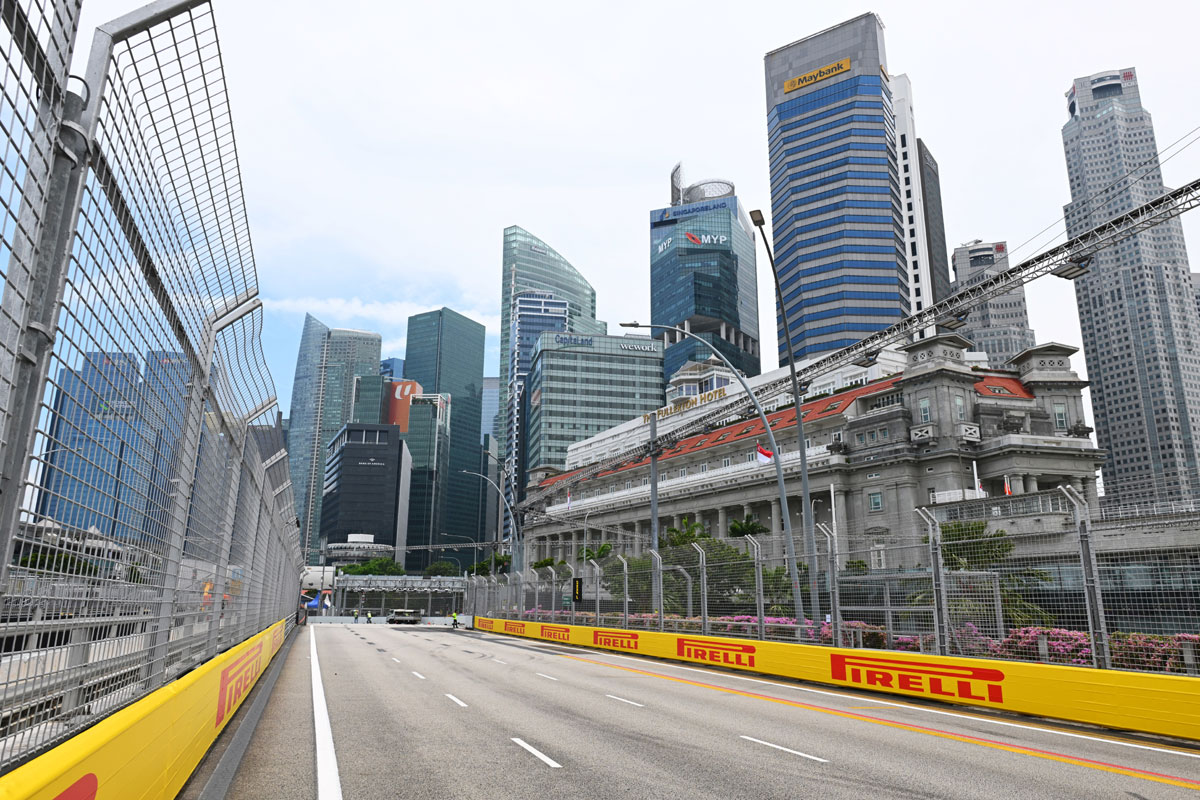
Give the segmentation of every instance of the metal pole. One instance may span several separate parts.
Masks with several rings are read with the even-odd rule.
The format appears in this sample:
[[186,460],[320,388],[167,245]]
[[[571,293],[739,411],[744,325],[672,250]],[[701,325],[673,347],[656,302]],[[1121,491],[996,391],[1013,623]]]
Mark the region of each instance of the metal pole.
[[829,576],[830,584],[830,618],[832,642],[834,646],[841,647],[840,628],[840,589],[838,583],[838,544],[836,531],[831,531],[829,527],[822,524],[817,524],[828,541]]
[[707,580],[706,565],[706,552],[696,541],[691,544],[698,551],[698,560],[700,576],[700,600],[702,624],[702,634],[706,635],[709,633],[708,612]]
[[[745,537],[753,552],[752,554],[755,585],[756,610],[758,638],[761,640],[765,638],[765,618],[762,571],[761,547],[758,541],[751,534]],[[796,620],[797,637],[804,623],[803,616]]]
[[[658,473],[658,458],[659,450],[657,442],[657,413],[652,411],[650,415],[650,484],[651,544],[650,551],[657,552],[659,548]],[[661,589],[661,577],[657,571],[651,574],[652,584],[652,598],[658,595]]]
[[[726,365],[741,384],[747,396],[752,402],[762,422],[773,455],[785,537],[787,567],[791,581],[795,613],[797,621],[797,639],[804,619],[794,544],[782,465],[782,457],[766,414],[757,398],[741,374],[728,359],[707,341],[681,328],[661,325],[643,325],[634,323],[621,323],[621,327],[648,328],[658,328],[676,331],[703,343]],[[800,440],[800,450],[804,452],[803,439]],[[655,531],[657,531],[656,520],[651,520]],[[656,502],[656,496],[652,493],[652,502]],[[652,414],[651,418],[652,426],[655,418]],[[815,546],[811,549],[815,554]]]
[[628,588],[628,563],[622,555],[616,556],[622,565],[623,583],[623,620],[622,627],[627,629],[629,627],[628,622],[629,597]]
[[601,624],[600,609],[600,589],[601,569],[599,565],[595,560],[589,559],[589,563],[593,566],[595,581],[595,624],[598,628]]
[[660,632],[664,630],[665,621],[663,613],[662,588],[661,574],[662,570],[662,559],[659,553],[655,550],[651,550],[652,565],[653,575],[658,579],[654,582],[657,588],[655,595],[652,599],[652,604],[655,605],[658,618],[658,628]]
[[1060,490],[1072,505],[1079,538],[1079,552],[1082,570],[1085,596],[1092,642],[1093,662],[1097,668],[1111,669],[1111,656],[1109,650],[1109,639],[1102,597],[1098,582],[1098,565],[1092,545],[1090,531],[1090,520],[1086,501],[1073,487],[1059,486]]
[[520,572],[522,559],[518,557],[520,533],[516,520],[511,507],[500,488],[496,483],[486,476],[472,471],[462,470],[461,472],[479,477],[485,480],[496,490],[508,513],[513,530],[513,555],[512,572]]
[[802,399],[797,377],[794,350],[791,343],[789,319],[771,247],[767,241],[763,227],[764,221],[760,213],[753,219],[767,251],[775,286],[780,315],[782,319],[795,412],[795,427],[797,432],[800,455],[801,487],[805,546],[808,553],[810,592],[813,620],[819,624],[818,565],[814,525],[810,503],[810,491],[805,438],[801,409]]
[[936,519],[926,509],[918,507],[915,511],[927,525],[931,564],[931,579],[934,610],[933,619],[934,633],[938,655],[949,655],[949,623],[944,593],[944,583],[939,526]]

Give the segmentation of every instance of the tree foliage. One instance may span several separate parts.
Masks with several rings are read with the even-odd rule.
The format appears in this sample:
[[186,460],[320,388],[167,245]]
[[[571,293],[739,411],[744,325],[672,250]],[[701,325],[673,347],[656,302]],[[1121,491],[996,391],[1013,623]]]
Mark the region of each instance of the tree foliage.
[[455,576],[459,574],[459,567],[455,562],[447,560],[440,560],[431,563],[425,568],[424,573],[427,576]]
[[757,536],[770,532],[768,528],[760,523],[751,516],[747,515],[744,519],[735,519],[731,521],[728,532],[731,537],[743,537],[748,535]]
[[603,542],[595,549],[586,547],[582,548],[577,558],[580,561],[585,561],[593,559],[598,561],[606,557],[611,554],[613,547],[611,542]]
[[340,568],[341,574],[348,575],[386,575],[401,576],[406,574],[404,567],[393,559],[381,557],[357,564],[351,564]]
[[511,563],[511,555],[495,553],[490,557],[471,566],[467,571],[471,574],[482,576],[488,576],[494,573],[497,575],[508,573]]

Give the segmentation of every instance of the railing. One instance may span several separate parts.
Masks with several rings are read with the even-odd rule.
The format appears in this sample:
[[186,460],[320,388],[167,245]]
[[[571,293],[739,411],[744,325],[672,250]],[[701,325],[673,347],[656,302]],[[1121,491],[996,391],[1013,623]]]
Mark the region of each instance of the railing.
[[45,0],[37,3],[4,3],[0,39],[6,58],[0,104],[8,167],[0,175],[2,301],[0,305],[0,758],[1,773],[33,757],[295,611],[300,560],[293,501],[273,384],[261,350],[262,316],[217,34],[210,6],[198,0],[157,3],[96,31],[84,87],[66,85],[81,2]]
[[[1136,528],[1138,548],[1111,549],[1093,540],[1087,506],[1079,495],[1063,489],[1053,503],[1049,495],[1003,498],[1011,503],[1006,512],[1028,511],[1033,504],[1067,513],[1075,526],[1051,538],[1040,532],[1011,532],[989,512],[994,502],[962,504],[956,519],[935,520],[932,507],[919,513],[925,522],[880,546],[875,528],[832,531],[819,524],[817,597],[811,597],[807,575],[800,576],[802,618],[796,618],[783,537],[701,538],[672,547],[635,554],[631,548],[601,560],[564,564],[518,574],[471,578],[465,593],[468,614],[508,619],[682,632],[964,656],[1191,675],[1200,675],[1200,543],[1181,544],[1174,531],[1152,523]],[[793,540],[801,573],[807,573],[810,557],[800,536]],[[571,578],[582,578],[583,601],[569,602]],[[821,615],[813,620],[814,599]]]

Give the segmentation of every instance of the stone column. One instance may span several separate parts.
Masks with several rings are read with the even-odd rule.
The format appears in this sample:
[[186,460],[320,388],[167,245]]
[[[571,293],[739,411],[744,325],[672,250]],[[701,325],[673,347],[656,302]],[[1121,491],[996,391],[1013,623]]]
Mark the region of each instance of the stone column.
[[1094,512],[1099,509],[1098,488],[1097,482],[1095,478],[1085,478],[1081,480],[1083,488],[1082,493],[1088,504],[1090,510]]
[[715,538],[726,538],[729,536],[728,529],[727,509],[723,506],[718,509],[718,515],[717,530]]
[[1025,492],[1024,476],[1019,474],[1010,476],[1010,483],[1012,491],[1014,495],[1024,494]]
[[1083,479],[1079,477],[1072,477],[1069,479],[1069,483],[1074,489],[1082,494],[1083,492]]
[[743,503],[742,508],[742,520],[752,516],[752,510],[750,504]]
[[570,535],[570,563],[574,565],[578,563],[580,550],[579,536],[579,532],[572,532]]
[[672,517],[672,523],[671,527],[679,529],[681,524],[681,516],[678,514],[674,514]]
[[770,502],[771,523],[770,528],[772,536],[778,536],[782,534],[782,517],[780,503],[779,499],[772,499]]
[[1039,484],[1039,475],[1027,475],[1025,485],[1027,493],[1035,493],[1040,491]]

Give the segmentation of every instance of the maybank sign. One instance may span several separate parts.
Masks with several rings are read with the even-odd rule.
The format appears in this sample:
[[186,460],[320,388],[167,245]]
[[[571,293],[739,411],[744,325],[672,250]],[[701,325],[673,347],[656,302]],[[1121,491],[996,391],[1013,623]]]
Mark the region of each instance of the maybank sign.
[[789,93],[830,77],[850,71],[851,60],[846,58],[803,75],[787,80],[784,86],[785,93]]

